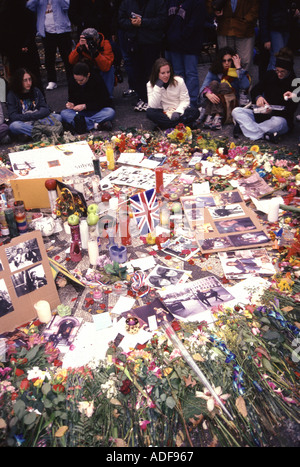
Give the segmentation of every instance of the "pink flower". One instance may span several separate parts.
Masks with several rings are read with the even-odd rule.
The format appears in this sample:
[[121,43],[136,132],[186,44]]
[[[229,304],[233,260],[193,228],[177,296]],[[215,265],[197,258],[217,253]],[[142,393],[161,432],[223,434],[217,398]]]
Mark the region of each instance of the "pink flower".
[[147,425],[151,422],[147,420],[143,420],[139,422],[140,426],[141,429],[145,431],[147,429]]

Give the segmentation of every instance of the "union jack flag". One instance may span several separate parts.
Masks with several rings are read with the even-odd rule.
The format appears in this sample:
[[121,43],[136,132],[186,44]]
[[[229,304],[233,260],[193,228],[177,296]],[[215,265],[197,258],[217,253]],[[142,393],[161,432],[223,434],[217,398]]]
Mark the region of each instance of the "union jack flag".
[[140,231],[140,235],[145,235],[153,231],[155,227],[159,224],[159,207],[156,195],[156,192],[153,188],[144,192],[139,193],[130,197],[131,206]]

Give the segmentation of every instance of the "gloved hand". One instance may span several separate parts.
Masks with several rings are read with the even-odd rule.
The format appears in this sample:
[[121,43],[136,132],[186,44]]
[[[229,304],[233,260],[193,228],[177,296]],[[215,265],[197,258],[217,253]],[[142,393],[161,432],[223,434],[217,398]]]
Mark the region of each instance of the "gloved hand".
[[159,87],[161,87],[159,88],[163,87],[164,83],[162,80],[158,79],[155,84]]
[[177,112],[173,112],[171,116],[171,120],[174,121],[179,119],[181,114]]

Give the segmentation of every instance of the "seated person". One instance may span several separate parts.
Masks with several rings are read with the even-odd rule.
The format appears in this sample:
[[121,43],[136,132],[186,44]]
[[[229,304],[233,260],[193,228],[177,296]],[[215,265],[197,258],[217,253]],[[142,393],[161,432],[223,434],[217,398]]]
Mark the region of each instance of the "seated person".
[[78,62],[73,69],[73,77],[69,84],[69,92],[68,101],[66,104],[66,109],[61,112],[62,121],[73,127],[76,133],[81,134],[94,129],[101,129],[112,130],[112,121],[115,115],[115,111],[112,107],[112,102],[104,82],[100,74],[92,70],[91,72],[89,66],[85,63]]
[[295,75],[293,67],[293,53],[288,49],[283,47],[276,55],[276,69],[267,71],[262,80],[255,85],[251,93],[252,100],[258,108],[271,105],[282,106],[283,110],[272,110],[265,114],[260,114],[254,113],[252,109],[241,108],[237,107],[232,113],[236,125],[234,133],[237,137],[239,129],[247,138],[254,140],[263,139],[276,143],[278,140],[278,136],[286,133],[293,128],[293,124],[294,114],[297,108],[297,103],[293,101],[292,86]]
[[241,60],[239,56],[235,54],[234,50],[229,47],[225,47],[219,50],[206,76],[200,89],[200,105],[205,108],[205,117],[204,128],[215,130],[221,130],[223,122],[231,123],[231,114],[232,110],[239,102],[241,90],[247,92],[251,82],[248,72],[241,67]]
[[190,99],[188,91],[183,78],[179,76],[174,76],[173,66],[165,58],[158,58],[153,66],[149,82],[147,84],[148,103],[149,107],[146,111],[146,116],[160,128],[163,129],[174,128],[177,124],[181,123],[192,126],[199,115],[198,109],[190,107]]
[[9,132],[9,128],[7,124],[6,125],[5,120],[3,108],[1,102],[0,103],[0,144],[7,144],[10,142],[10,138],[8,134]]
[[[35,86],[35,80],[33,74],[24,68],[19,68],[12,77],[10,85],[10,89],[7,96],[7,109],[10,122],[9,127],[10,132],[15,135],[25,135],[31,139],[34,122],[49,116],[51,111],[45,100],[43,95],[39,88]],[[60,114],[52,114],[56,119],[61,120]]]
[[81,33],[79,42],[69,55],[69,61],[72,66],[79,62],[87,62],[90,67],[100,71],[109,93],[110,97],[112,97],[115,83],[114,70],[113,61],[114,63],[114,54],[109,40],[105,39],[103,33],[98,33],[96,29],[92,28],[87,28]]

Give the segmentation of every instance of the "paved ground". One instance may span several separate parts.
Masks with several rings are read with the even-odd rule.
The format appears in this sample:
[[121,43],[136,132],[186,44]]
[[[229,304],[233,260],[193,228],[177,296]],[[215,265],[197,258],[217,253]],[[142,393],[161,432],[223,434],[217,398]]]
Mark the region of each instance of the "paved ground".
[[[136,102],[136,98],[122,98],[123,91],[127,89],[127,78],[124,72],[124,81],[116,86],[114,92],[114,97],[116,113],[116,117],[113,124],[113,131],[122,130],[132,128],[151,130],[154,126],[146,117],[145,112],[135,112],[133,108]],[[51,91],[46,91],[46,98],[52,110],[59,112],[65,108],[65,104],[67,100],[67,87],[65,78],[65,74],[58,60],[58,88]],[[300,134],[300,123],[295,121],[295,128],[292,134],[285,136],[279,144],[289,149],[293,152],[297,150],[298,141]],[[202,82],[209,68],[211,57],[203,53],[200,59],[199,68],[199,81]],[[232,139],[232,125],[225,125],[221,131],[212,133],[218,135],[225,135]],[[300,77],[300,58],[298,55],[295,60],[295,67],[296,75]],[[14,142],[9,145],[5,145],[0,146],[0,154],[9,151],[9,147],[17,143]],[[257,82],[258,68],[254,65],[252,73],[253,83]],[[46,83],[45,69],[42,69],[42,76],[45,83]],[[243,141],[246,145],[250,141],[243,138],[237,142]],[[297,112],[300,113],[300,104]]]

